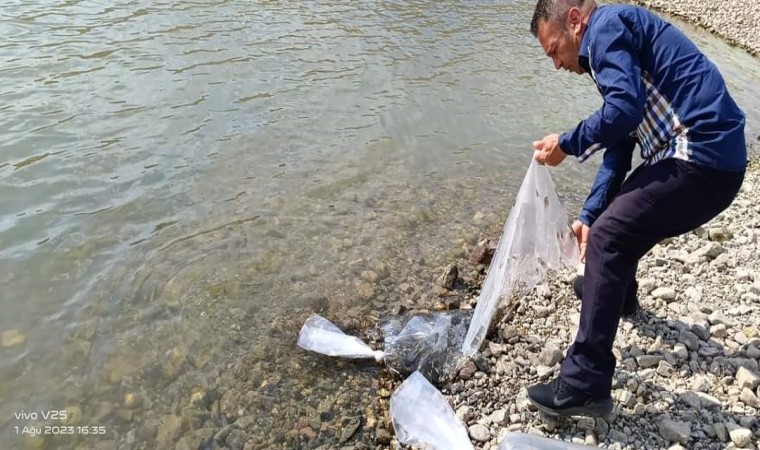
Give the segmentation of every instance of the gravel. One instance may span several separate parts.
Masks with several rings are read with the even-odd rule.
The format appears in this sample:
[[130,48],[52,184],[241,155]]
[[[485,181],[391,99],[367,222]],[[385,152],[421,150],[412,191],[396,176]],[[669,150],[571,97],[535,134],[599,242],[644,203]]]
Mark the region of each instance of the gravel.
[[572,292],[573,271],[556,276],[523,301],[512,317],[505,318],[482,351],[486,364],[468,365],[466,379],[459,379],[441,388],[469,431],[476,449],[496,449],[507,430],[534,433],[570,442],[583,443],[614,449],[639,449],[688,448],[693,449],[760,448],[760,349],[760,239],[760,173],[753,163],[738,197],[728,210],[703,227],[681,236],[663,241],[641,260],[638,274],[642,312],[620,324],[614,348],[617,362],[612,395],[616,406],[608,418],[553,418],[540,414],[526,401],[526,387],[557,374],[564,351],[571,343],[577,329],[580,304]]
[[753,0],[726,0],[720,1],[698,0],[634,0],[633,2],[646,7],[683,18],[708,30],[723,38],[729,42],[744,48],[754,55],[760,55],[760,2]]

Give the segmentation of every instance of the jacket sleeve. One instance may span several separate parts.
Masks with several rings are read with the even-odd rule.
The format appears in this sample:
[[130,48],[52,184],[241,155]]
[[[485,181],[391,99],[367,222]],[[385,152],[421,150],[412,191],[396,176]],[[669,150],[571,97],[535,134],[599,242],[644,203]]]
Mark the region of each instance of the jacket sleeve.
[[575,155],[581,163],[597,151],[609,149],[619,146],[642,121],[646,97],[641,78],[641,69],[633,33],[622,17],[617,14],[611,14],[603,18],[591,29],[585,31],[594,33],[589,49],[589,62],[593,77],[603,97],[603,106],[573,129],[561,135],[559,140],[560,148],[567,153]]
[[629,137],[615,147],[605,151],[602,164],[578,218],[584,225],[591,226],[609,205],[618,193],[627,173],[631,168],[632,156],[635,145],[635,140]]

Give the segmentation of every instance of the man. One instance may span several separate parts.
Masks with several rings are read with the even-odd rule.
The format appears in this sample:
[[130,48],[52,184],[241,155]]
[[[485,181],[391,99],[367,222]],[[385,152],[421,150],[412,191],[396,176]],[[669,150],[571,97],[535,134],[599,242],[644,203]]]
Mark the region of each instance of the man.
[[[643,8],[622,5],[598,6],[591,0],[538,0],[530,29],[556,67],[578,74],[590,74],[603,98],[603,107],[565,134],[552,134],[534,143],[536,161],[551,165],[558,165],[570,154],[582,162],[598,151],[604,153],[602,165],[580,215],[573,227],[586,259],[579,329],[561,368],[559,377],[549,383],[532,386],[528,391],[529,400],[542,411],[556,415],[604,416],[612,412],[611,384],[616,362],[611,349],[622,313],[636,310],[635,279],[638,262],[659,240],[683,234],[710,220],[730,205],[743,182],[746,160],[743,113],[733,101],[718,70],[681,31]],[[634,145],[639,144],[643,163],[623,182],[630,167]]]

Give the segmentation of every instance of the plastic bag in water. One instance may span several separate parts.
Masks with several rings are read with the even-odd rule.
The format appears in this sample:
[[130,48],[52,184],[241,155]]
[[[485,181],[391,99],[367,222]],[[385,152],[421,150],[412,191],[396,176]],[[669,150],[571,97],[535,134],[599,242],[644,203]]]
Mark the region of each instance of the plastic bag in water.
[[516,432],[507,433],[507,435],[498,448],[500,450],[582,450],[596,447],[585,446],[547,438],[535,435]]
[[461,350],[472,316],[473,310],[455,310],[442,312],[424,313],[411,313],[398,317],[383,318],[378,325],[384,335],[384,359],[389,368],[402,376],[406,376],[416,371],[421,372],[423,376],[435,384],[439,384],[452,379],[465,360]]
[[421,444],[431,446],[435,450],[469,450],[473,449],[466,429],[456,416],[452,408],[442,394],[418,372],[413,372],[392,395],[390,401],[390,413],[395,433],[400,443],[408,445]]
[[465,356],[472,356],[479,350],[483,343],[495,312],[501,300],[524,295],[543,279],[550,269],[559,269],[564,265],[574,266],[578,264],[578,246],[567,216],[556,194],[554,184],[547,168],[532,160],[509,215],[478,299],[476,309],[462,349]]
[[383,357],[383,352],[374,350],[362,341],[356,337],[344,334],[341,330],[329,321],[316,314],[312,314],[305,322],[299,334],[298,342],[298,346],[304,349],[331,356],[337,356],[351,358],[373,358],[377,361],[382,361]]

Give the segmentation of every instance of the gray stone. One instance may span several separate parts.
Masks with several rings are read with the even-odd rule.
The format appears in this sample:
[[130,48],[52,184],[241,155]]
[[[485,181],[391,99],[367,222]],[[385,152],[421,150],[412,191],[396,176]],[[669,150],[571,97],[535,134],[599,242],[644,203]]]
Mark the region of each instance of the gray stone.
[[643,368],[653,367],[659,364],[663,359],[663,357],[659,355],[643,355],[636,357],[636,361],[639,366]]
[[748,429],[744,428],[732,423],[725,424],[732,442],[738,447],[741,448],[747,447],[751,443],[752,435],[752,431]]
[[719,311],[715,311],[709,315],[708,319],[711,325],[716,325],[720,324],[728,326],[730,323],[729,321],[723,313]]
[[710,259],[715,259],[726,251],[724,247],[719,244],[715,242],[710,243],[705,245],[696,251],[694,255],[701,257],[706,257]]
[[491,435],[489,429],[483,425],[479,424],[476,424],[469,427],[469,434],[471,438],[477,442],[487,442],[491,439]]
[[720,338],[724,338],[728,336],[728,333],[727,328],[725,324],[717,324],[712,327],[711,328],[711,334],[713,337]]
[[702,407],[709,410],[720,409],[721,405],[720,400],[714,397],[703,392],[696,392],[701,401]]
[[690,331],[702,340],[707,341],[710,337],[710,327],[708,323],[695,323],[691,325]]
[[709,392],[711,388],[711,384],[707,377],[703,375],[697,374],[691,378],[690,383],[692,389],[698,392]]
[[676,343],[674,346],[673,355],[677,358],[682,360],[688,358],[688,351],[685,345],[681,343]]
[[733,238],[733,234],[724,227],[713,227],[708,229],[707,232],[708,240],[718,242],[723,242],[729,240]]
[[611,429],[608,434],[608,438],[613,441],[618,442],[625,444],[629,443],[628,442],[628,436],[623,432],[615,429]]
[[756,408],[760,408],[760,401],[753,391],[746,387],[741,390],[740,400],[746,405]]
[[632,407],[635,403],[635,398],[632,393],[626,390],[620,390],[617,396],[618,401],[623,405],[627,407]]
[[693,286],[689,286],[684,293],[685,297],[691,302],[696,304],[702,301],[702,297],[703,295],[701,290]]
[[507,411],[503,409],[495,411],[490,415],[491,422],[500,427],[508,425]]
[[724,423],[717,422],[719,423],[713,423],[714,430],[717,438],[722,442],[726,442],[728,439],[728,432]]
[[683,444],[688,443],[691,435],[691,425],[686,422],[678,422],[667,418],[659,421],[658,428],[659,432],[662,437],[669,442],[677,442]]
[[459,372],[459,377],[464,380],[468,380],[472,378],[477,371],[477,366],[471,361],[467,361],[464,365]]
[[695,391],[686,391],[679,395],[679,399],[694,409],[701,409],[702,403],[700,398]]
[[739,367],[736,375],[737,385],[742,388],[754,389],[760,385],[760,376],[752,372],[744,367]]
[[562,351],[555,345],[550,343],[551,344],[547,344],[539,354],[538,359],[541,364],[545,366],[551,367],[561,361],[563,357]]
[[693,333],[689,331],[683,330],[679,333],[678,341],[684,344],[689,350],[694,351],[698,350],[699,346],[699,338]]
[[651,278],[644,278],[640,280],[639,281],[639,289],[643,291],[646,294],[650,294],[657,286],[656,280]]
[[536,372],[538,377],[541,381],[548,379],[554,373],[554,369],[555,368],[546,366],[540,365],[536,368]]
[[651,294],[653,297],[661,299],[667,302],[671,302],[675,300],[676,296],[676,292],[673,288],[667,287],[660,287],[651,292]]
[[739,418],[739,424],[741,427],[750,429],[754,428],[757,423],[757,418],[752,416],[744,416]]
[[660,376],[664,377],[668,377],[672,376],[673,372],[673,367],[666,361],[660,361],[657,368],[657,372]]
[[471,410],[470,406],[466,405],[464,405],[457,408],[456,413],[457,418],[464,423],[467,423],[471,418]]

